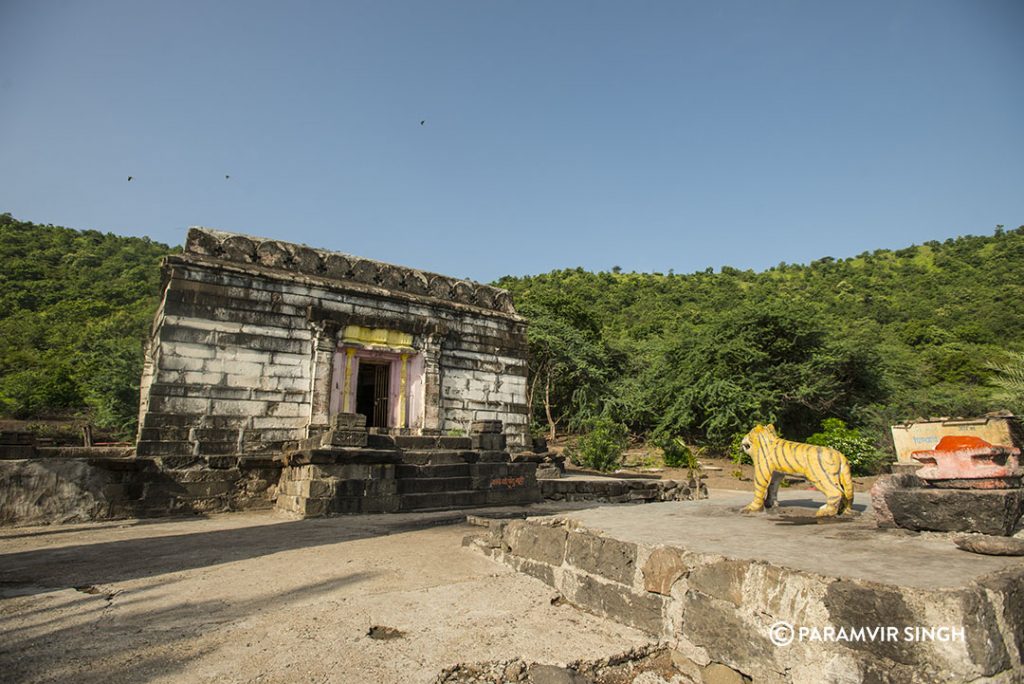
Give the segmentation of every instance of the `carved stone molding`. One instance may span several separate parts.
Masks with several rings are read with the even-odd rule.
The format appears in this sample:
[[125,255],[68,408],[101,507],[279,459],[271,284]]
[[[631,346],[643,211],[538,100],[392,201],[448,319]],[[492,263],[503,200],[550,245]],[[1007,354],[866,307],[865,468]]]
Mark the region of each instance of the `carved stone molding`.
[[263,267],[331,279],[356,282],[379,287],[389,290],[429,296],[511,314],[516,314],[512,299],[508,291],[490,286],[376,261],[280,241],[264,239],[201,228],[191,228],[186,239],[185,253],[203,256],[243,264],[256,264]]

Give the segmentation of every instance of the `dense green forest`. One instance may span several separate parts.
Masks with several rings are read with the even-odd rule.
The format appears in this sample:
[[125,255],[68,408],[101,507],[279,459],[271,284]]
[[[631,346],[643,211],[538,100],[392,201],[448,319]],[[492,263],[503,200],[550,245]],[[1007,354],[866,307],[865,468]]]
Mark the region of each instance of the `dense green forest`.
[[725,268],[686,275],[561,270],[528,278],[504,277],[498,284],[512,291],[519,311],[530,321],[531,393],[535,421],[541,428],[576,431],[600,415],[626,425],[632,433],[660,438],[681,437],[689,443],[725,447],[757,421],[775,421],[787,437],[803,438],[817,431],[825,418],[838,418],[861,430],[883,450],[888,443],[888,425],[922,416],[971,415],[1002,409],[1021,410],[1020,357],[1014,353],[1024,349],[1024,227],[1008,232],[999,227],[992,236],[957,238],[894,251],[880,250],[845,259],[823,258],[808,265],[781,264],[762,273]]
[[[781,265],[761,273],[726,268],[685,275],[564,270],[531,277],[505,277],[496,284],[513,291],[518,310],[529,320],[531,398],[537,430],[580,431],[598,417],[626,425],[631,433],[723,447],[757,421],[774,420],[786,436],[800,438],[817,431],[825,418],[840,418],[884,445],[889,423],[930,415],[967,415],[1005,408],[1020,411],[1019,375],[1024,344],[1024,227],[981,237],[965,237],[893,251],[879,250],[847,259],[824,258],[807,265]],[[144,337],[157,302],[160,258],[173,249],[149,240],[21,222],[4,213],[0,225],[0,415],[19,418],[78,417],[129,436],[134,428]]]
[[78,417],[125,437],[131,436],[137,416],[143,341],[157,303],[160,258],[172,251],[170,247],[146,239],[121,237],[92,230],[80,231],[19,221],[4,213],[0,217],[0,351],[0,416],[19,418]]

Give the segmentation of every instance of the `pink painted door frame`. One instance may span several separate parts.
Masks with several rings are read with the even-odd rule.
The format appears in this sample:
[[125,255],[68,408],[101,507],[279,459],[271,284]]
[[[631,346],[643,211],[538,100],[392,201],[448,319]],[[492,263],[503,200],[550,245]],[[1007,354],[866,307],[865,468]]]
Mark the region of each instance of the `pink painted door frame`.
[[406,353],[406,373],[404,395],[401,374],[401,353],[397,352],[366,349],[349,345],[340,345],[333,356],[331,390],[329,410],[331,416],[343,411],[355,412],[357,384],[360,360],[386,361],[389,366],[389,408],[388,427],[393,427],[422,429],[424,397],[424,359],[422,353]]

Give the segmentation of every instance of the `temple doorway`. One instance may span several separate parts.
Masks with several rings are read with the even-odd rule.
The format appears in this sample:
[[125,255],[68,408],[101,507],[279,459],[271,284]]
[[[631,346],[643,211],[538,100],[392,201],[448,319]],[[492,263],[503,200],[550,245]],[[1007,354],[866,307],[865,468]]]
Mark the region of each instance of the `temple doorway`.
[[356,392],[356,412],[365,415],[367,419],[367,427],[388,427],[389,409],[389,381],[391,372],[390,363],[363,360],[359,363]]

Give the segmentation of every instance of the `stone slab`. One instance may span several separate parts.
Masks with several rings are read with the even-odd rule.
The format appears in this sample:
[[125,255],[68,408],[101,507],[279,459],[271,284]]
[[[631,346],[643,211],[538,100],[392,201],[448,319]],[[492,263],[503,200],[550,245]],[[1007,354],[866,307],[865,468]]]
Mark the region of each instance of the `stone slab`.
[[968,535],[954,539],[955,544],[961,549],[975,553],[989,555],[1024,556],[1024,539],[1001,536],[979,535]]
[[34,457],[36,452],[36,447],[30,444],[0,444],[0,459],[6,459],[10,460],[19,459],[25,459]]
[[906,529],[951,532],[973,532],[991,535],[1011,535],[1024,512],[1024,489],[1003,490],[945,489],[920,487],[916,488],[893,488],[885,493],[885,502],[895,524]]
[[985,575],[1021,565],[1012,559],[969,555],[957,550],[949,539],[936,535],[914,535],[902,530],[879,530],[875,527],[867,496],[858,492],[853,509],[860,515],[821,521],[812,516],[824,497],[804,497],[802,492],[783,492],[778,512],[753,515],[741,515],[738,509],[750,501],[750,492],[714,491],[707,500],[652,503],[641,506],[595,506],[565,515],[577,524],[622,541],[653,546],[672,546],[691,551],[766,562],[789,568],[847,579],[859,579],[894,585],[933,589],[958,587]]

